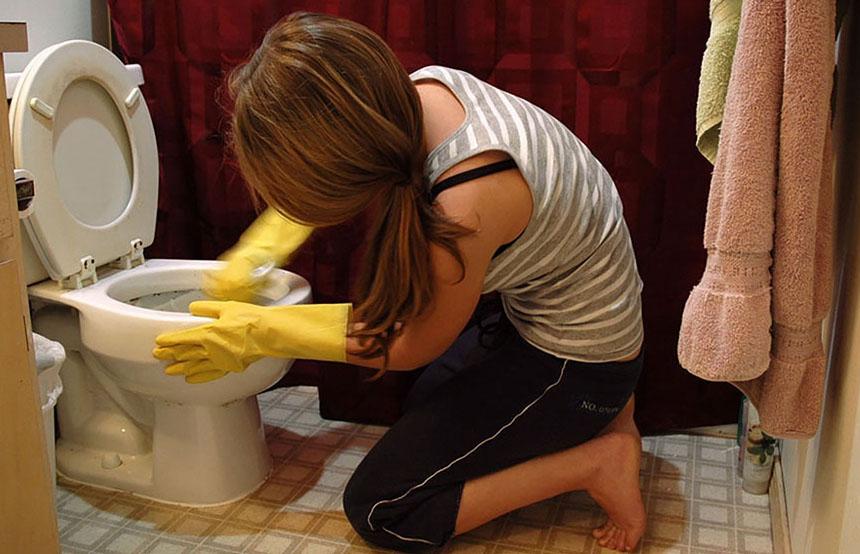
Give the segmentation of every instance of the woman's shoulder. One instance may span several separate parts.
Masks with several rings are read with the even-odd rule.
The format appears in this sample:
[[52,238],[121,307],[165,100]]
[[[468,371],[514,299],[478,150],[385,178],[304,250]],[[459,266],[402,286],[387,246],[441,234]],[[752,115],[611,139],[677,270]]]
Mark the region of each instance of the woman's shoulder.
[[429,153],[450,136],[462,125],[466,118],[466,112],[464,107],[456,96],[444,85],[436,81],[428,80],[416,84],[422,108],[424,124],[425,144]]
[[460,70],[436,64],[422,67],[415,70],[410,73],[410,77],[414,80],[430,77],[440,78],[445,79],[456,73],[464,73]]

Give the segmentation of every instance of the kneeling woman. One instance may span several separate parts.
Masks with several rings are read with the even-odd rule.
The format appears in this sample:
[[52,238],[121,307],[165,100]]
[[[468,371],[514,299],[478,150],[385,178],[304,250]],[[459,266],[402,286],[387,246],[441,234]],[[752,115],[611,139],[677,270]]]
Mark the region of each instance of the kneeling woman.
[[[369,452],[346,487],[343,509],[358,533],[373,544],[408,552],[437,546],[504,513],[568,491],[585,490],[607,511],[608,521],[593,532],[601,545],[620,550],[633,550],[643,532],[646,520],[638,485],[640,438],[633,422],[633,393],[642,365],[641,285],[620,201],[610,176],[584,145],[556,119],[530,103],[457,70],[432,65],[408,75],[383,40],[361,25],[329,16],[295,13],[272,28],[250,61],[233,72],[230,83],[235,102],[233,141],[240,167],[254,192],[270,207],[229,254],[227,269],[210,277],[209,291],[228,302],[195,302],[192,312],[217,318],[212,324],[159,336],[155,356],[173,362],[166,371],[196,383],[243,369],[261,356],[337,360],[384,370],[406,371],[428,365],[408,398],[406,413]],[[364,212],[371,218],[368,247],[355,304],[265,307],[244,303],[253,289],[252,268],[268,261],[283,262],[313,228],[340,224]],[[497,291],[504,310],[472,318],[482,292]]]

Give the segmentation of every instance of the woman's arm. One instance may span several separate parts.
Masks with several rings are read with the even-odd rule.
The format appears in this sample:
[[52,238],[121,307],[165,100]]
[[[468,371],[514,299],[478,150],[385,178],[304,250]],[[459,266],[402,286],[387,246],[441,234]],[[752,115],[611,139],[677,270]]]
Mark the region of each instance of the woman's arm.
[[[493,255],[498,247],[519,235],[528,223],[531,214],[532,199],[527,185],[518,171],[507,171],[487,176],[446,191],[438,197],[438,207],[451,219],[476,231],[459,239],[458,244],[465,263],[465,272],[461,281],[461,268],[452,256],[441,247],[432,244],[430,254],[433,273],[433,300],[428,310],[416,319],[405,323],[400,334],[390,344],[388,370],[411,370],[425,365],[438,357],[452,344],[469,320],[480,297],[486,272]],[[355,355],[360,349],[358,340],[350,337],[347,342],[347,361],[353,364],[377,369],[382,367],[383,357],[365,358]],[[490,152],[475,157],[457,165],[455,173],[499,160],[500,152]]]
[[[388,370],[411,370],[425,365],[443,353],[466,325],[478,301],[487,261],[483,260],[482,249],[472,241],[465,239],[460,242],[466,266],[465,275],[462,281],[456,282],[460,275],[459,266],[449,253],[434,245],[431,249],[431,260],[434,273],[433,287],[434,293],[433,301],[428,310],[416,319],[405,324],[400,332],[390,344]],[[361,349],[357,338],[347,338],[347,361],[353,364],[380,369],[383,363],[382,357],[366,358],[355,355]]]

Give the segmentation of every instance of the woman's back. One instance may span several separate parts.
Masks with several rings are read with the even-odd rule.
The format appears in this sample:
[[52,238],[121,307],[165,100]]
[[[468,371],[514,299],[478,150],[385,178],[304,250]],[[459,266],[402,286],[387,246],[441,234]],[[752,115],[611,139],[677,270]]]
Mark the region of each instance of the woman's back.
[[638,352],[642,341],[640,292],[641,284],[619,197],[608,172],[573,133],[549,114],[534,105],[483,82],[465,72],[433,65],[411,74],[413,81],[430,79],[443,83],[465,108],[467,118],[457,130],[429,153],[424,170],[429,186],[453,166],[482,152],[503,151],[516,162],[534,198],[532,218],[522,235],[489,265],[483,292],[500,291],[508,316],[521,335],[536,347],[560,357],[592,362],[622,359]]

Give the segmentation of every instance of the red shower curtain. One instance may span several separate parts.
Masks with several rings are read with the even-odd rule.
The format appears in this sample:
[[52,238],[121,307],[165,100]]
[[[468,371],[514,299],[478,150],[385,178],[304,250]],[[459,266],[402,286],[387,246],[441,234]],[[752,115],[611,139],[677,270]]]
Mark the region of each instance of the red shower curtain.
[[[213,2],[206,0],[110,0],[115,52],[127,63],[141,63],[146,83],[142,88],[154,120],[161,159],[161,183],[156,242],[147,251],[149,257],[213,258],[232,244],[254,216],[244,186],[224,150],[225,103],[220,91],[225,73],[253,50],[270,24],[296,9],[331,13],[359,21],[383,36],[409,71],[431,63],[460,68],[540,105],[573,129],[607,167],[620,191],[645,287],[646,366],[637,394],[637,417],[643,429],[650,432],[735,421],[739,396],[732,386],[695,379],[678,366],[675,353],[680,317],[686,296],[703,271],[704,255],[701,238],[710,168],[694,149],[694,112],[699,66],[708,30],[707,3],[678,0],[468,0],[334,0]],[[393,373],[376,382],[366,382],[366,371],[341,365],[304,362],[295,365],[283,384],[317,384],[323,417],[389,423],[399,415],[400,401],[413,376]],[[360,256],[355,223],[318,233],[290,268],[311,280],[316,301],[346,300]]]

